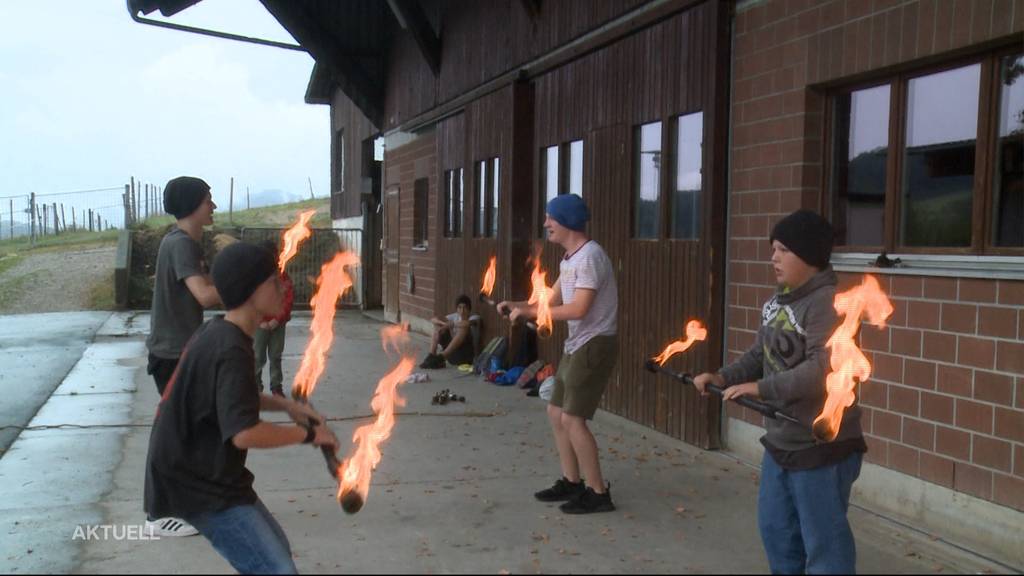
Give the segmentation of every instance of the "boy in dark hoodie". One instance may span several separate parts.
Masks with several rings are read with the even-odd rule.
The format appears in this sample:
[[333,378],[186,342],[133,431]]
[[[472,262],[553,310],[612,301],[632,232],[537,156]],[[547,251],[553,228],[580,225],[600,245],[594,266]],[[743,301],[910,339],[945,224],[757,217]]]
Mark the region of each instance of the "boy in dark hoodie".
[[800,210],[780,220],[771,231],[772,262],[779,289],[762,307],[762,322],[754,345],[741,357],[715,374],[705,373],[695,377],[696,386],[703,394],[709,382],[726,388],[723,399],[728,400],[744,396],[755,397],[796,417],[803,425],[772,419],[766,420],[766,435],[760,439],[765,448],[758,502],[758,524],[772,573],[854,573],[856,554],[853,536],[846,516],[852,484],[858,477],[866,447],[860,424],[860,411],[856,403],[845,411],[837,439],[826,444],[815,439],[809,428],[826,403],[826,377],[831,367],[826,342],[840,321],[833,307],[837,278],[829,263],[834,235],[830,223],[815,212]]

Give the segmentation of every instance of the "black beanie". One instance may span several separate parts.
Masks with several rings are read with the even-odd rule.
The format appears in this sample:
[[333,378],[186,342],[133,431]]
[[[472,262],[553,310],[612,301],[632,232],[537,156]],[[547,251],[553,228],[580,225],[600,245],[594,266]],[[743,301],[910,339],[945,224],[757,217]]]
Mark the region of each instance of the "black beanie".
[[182,176],[170,180],[164,188],[164,210],[178,219],[185,218],[194,212],[204,200],[211,187],[202,179],[186,176]]
[[778,240],[806,263],[820,269],[828,268],[833,244],[833,228],[827,220],[817,213],[809,210],[802,209],[788,215],[782,219],[773,227],[769,240]]
[[224,248],[215,258],[212,271],[212,279],[226,310],[231,310],[243,305],[262,283],[277,272],[275,257],[267,250],[245,242],[237,242]]

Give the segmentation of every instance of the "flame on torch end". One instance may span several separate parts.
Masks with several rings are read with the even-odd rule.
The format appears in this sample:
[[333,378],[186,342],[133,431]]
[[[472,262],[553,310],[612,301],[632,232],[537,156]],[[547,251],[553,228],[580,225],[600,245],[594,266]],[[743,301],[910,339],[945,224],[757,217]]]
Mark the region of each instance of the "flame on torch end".
[[308,227],[308,223],[317,210],[313,209],[300,213],[298,222],[284,232],[283,237],[284,245],[279,257],[278,267],[280,272],[284,272],[287,263],[297,252],[299,244],[311,236],[312,232]]
[[[395,422],[394,407],[405,405],[405,399],[398,395],[397,389],[412,372],[415,362],[415,357],[406,353],[395,368],[379,380],[371,406],[376,415],[375,422],[358,427],[353,434],[353,442],[357,445],[351,456],[344,461],[338,471],[339,485],[337,497],[344,510],[349,513],[356,513],[365,502],[368,495],[372,472],[381,459],[380,444],[388,439]],[[382,337],[389,335],[397,340],[389,344],[400,350],[403,339],[408,340],[408,334],[403,327],[393,327],[382,331]]]
[[534,269],[531,275],[532,292],[528,301],[530,305],[537,304],[537,315],[536,319],[537,331],[538,336],[542,338],[547,338],[552,334],[553,326],[549,303],[553,295],[553,290],[546,283],[546,279],[547,273],[542,271],[540,265],[540,260],[539,255],[534,260]]
[[855,390],[857,383],[866,381],[871,373],[871,365],[854,341],[862,319],[866,314],[868,323],[884,329],[886,319],[893,313],[893,305],[873,276],[867,275],[860,285],[835,296],[834,307],[838,314],[845,317],[842,323],[835,331],[826,344],[831,350],[830,360],[832,371],[826,378],[827,396],[825,406],[813,423],[812,430],[816,437],[827,442],[834,440],[838,435],[845,408],[850,407],[856,398]]
[[327,355],[334,338],[333,325],[337,301],[354,283],[344,268],[359,265],[360,261],[357,255],[351,252],[340,252],[322,266],[320,275],[317,280],[317,288],[311,300],[313,315],[311,326],[311,336],[293,383],[292,392],[294,398],[310,398],[318,380],[324,369]]
[[685,351],[691,347],[695,342],[705,340],[707,336],[707,331],[700,321],[696,320],[690,320],[685,327],[686,336],[685,340],[677,340],[671,343],[658,355],[651,360],[662,366],[674,355]]
[[496,278],[496,256],[492,256],[490,259],[488,268],[485,272],[482,284],[481,292],[489,299],[492,294]]

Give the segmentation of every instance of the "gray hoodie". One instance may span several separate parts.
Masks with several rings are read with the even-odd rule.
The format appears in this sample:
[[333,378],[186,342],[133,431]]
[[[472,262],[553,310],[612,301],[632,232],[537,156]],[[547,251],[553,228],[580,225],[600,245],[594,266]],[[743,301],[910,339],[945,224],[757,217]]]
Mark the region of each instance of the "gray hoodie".
[[[762,321],[755,344],[738,360],[720,370],[727,387],[757,380],[760,399],[799,419],[807,428],[784,420],[766,419],[767,433],[763,440],[772,447],[785,451],[799,451],[818,445],[809,428],[824,406],[826,394],[826,376],[830,371],[830,352],[825,344],[840,322],[833,305],[838,280],[830,266],[818,273],[796,290],[781,289],[762,307]],[[836,442],[861,437],[860,411],[856,402],[845,411]]]

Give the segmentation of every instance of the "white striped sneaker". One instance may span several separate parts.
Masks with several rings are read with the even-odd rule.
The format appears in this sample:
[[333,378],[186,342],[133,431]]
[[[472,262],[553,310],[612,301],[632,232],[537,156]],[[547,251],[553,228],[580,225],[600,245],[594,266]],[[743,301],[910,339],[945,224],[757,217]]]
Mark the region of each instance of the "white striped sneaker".
[[181,519],[170,517],[153,520],[147,520],[145,527],[147,533],[161,537],[181,537],[192,536],[198,534],[198,530],[188,523]]

